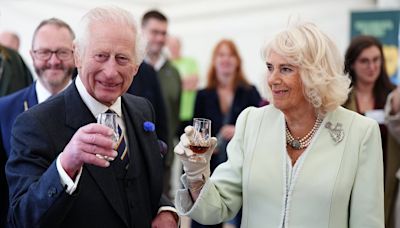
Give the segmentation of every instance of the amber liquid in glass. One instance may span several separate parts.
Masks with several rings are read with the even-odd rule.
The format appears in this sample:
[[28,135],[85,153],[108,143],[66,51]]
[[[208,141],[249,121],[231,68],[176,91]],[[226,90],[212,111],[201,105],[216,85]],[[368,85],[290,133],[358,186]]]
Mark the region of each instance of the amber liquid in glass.
[[202,146],[190,145],[190,148],[194,153],[201,154],[205,153],[208,149],[210,147],[206,146]]

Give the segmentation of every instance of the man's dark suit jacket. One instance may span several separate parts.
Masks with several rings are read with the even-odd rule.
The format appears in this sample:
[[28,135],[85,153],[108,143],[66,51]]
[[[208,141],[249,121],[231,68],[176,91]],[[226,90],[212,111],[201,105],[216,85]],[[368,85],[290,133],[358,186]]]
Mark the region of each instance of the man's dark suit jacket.
[[[122,109],[128,137],[130,164],[127,176],[133,179],[125,184],[133,190],[125,197],[130,200],[128,205],[123,202],[119,192],[119,183],[115,177],[112,167],[102,168],[91,165],[84,165],[77,189],[72,195],[67,194],[60,181],[56,166],[56,159],[79,128],[90,123],[96,122],[95,118],[82,100],[74,83],[65,90],[59,95],[26,111],[17,118],[13,127],[11,140],[12,150],[6,166],[6,173],[10,191],[10,204],[9,221],[11,227],[128,227],[131,222],[133,227],[149,227],[159,208],[162,189],[162,163],[157,140],[156,132],[146,132],[142,126],[145,121],[154,121],[154,113],[150,104],[147,100],[127,94],[122,96]],[[127,205],[134,215],[129,217],[123,207]]]
[[13,124],[16,118],[20,113],[24,112],[24,103],[25,101],[28,108],[37,104],[38,103],[37,98],[35,87],[35,82],[32,85],[26,88],[6,96],[0,98],[0,108],[1,112],[0,119],[0,165],[1,169],[0,174],[0,190],[1,194],[0,205],[0,227],[4,227],[4,223],[5,224],[8,206],[8,187],[5,176],[5,164],[10,153],[10,141],[12,124]]
[[4,149],[7,156],[8,157],[10,153],[10,142],[11,132],[12,126],[15,120],[18,115],[25,111],[24,103],[26,102],[27,108],[31,107],[38,104],[37,96],[35,86],[36,82],[30,86],[9,95],[0,98],[0,110],[5,110],[0,116],[0,123],[1,137],[3,144],[0,150]]
[[135,76],[131,85],[127,92],[128,93],[148,99],[152,104],[154,108],[156,115],[156,131],[159,139],[163,140],[164,142],[168,142],[168,132],[167,125],[166,110],[164,100],[159,83],[156,72],[151,65],[144,62],[143,61],[138,70],[138,72]]

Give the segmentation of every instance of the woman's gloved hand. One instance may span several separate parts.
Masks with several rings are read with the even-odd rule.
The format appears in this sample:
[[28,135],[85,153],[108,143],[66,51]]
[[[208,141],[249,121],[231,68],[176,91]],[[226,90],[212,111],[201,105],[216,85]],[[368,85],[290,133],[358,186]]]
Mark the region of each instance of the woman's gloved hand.
[[195,130],[192,126],[188,126],[184,129],[185,133],[181,135],[179,144],[174,148],[174,152],[177,154],[183,165],[184,172],[186,173],[186,178],[190,187],[191,183],[196,183],[200,181],[204,183],[208,179],[210,175],[210,162],[211,156],[217,144],[217,140],[214,136],[210,138],[210,145],[206,152],[197,155],[203,156],[207,162],[194,162],[193,159],[190,159],[192,155],[197,156],[190,148],[191,142],[193,142],[194,132],[195,134]]

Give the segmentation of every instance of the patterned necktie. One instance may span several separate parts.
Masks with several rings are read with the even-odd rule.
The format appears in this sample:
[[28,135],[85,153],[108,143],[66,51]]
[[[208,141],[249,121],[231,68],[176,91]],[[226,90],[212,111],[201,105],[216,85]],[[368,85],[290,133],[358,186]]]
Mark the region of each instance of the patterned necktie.
[[[116,150],[118,153],[118,157],[121,161],[128,162],[127,153],[128,149],[126,145],[125,138],[122,130],[119,124],[118,125],[118,135],[119,137],[116,148],[117,148]],[[106,113],[115,113],[114,111],[109,109],[109,110],[106,111]]]
[[124,135],[121,128],[120,127],[118,123],[118,131],[119,139],[117,145],[117,151],[120,156],[121,161],[122,160],[126,159],[127,155],[127,151],[128,151],[126,144]]

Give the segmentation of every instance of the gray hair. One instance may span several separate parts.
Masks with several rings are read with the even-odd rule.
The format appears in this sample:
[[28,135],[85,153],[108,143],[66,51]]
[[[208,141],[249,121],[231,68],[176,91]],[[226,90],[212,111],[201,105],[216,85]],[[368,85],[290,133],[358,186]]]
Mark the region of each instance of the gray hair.
[[75,37],[75,35],[73,31],[69,25],[67,23],[60,19],[56,18],[52,17],[54,18],[47,19],[42,21],[41,22],[36,28],[33,35],[32,44],[32,48],[35,41],[36,37],[37,34],[40,29],[41,28],[46,25],[51,25],[55,26],[59,28],[64,28],[68,30],[70,34],[72,39],[76,38]]
[[[300,76],[304,86],[304,93],[306,98],[314,107],[319,114],[323,115],[343,104],[347,99],[350,88],[349,88],[351,81],[348,76],[343,73],[343,61],[338,49],[332,40],[312,23],[301,22],[281,32],[274,37],[272,41],[268,43],[263,52],[264,60],[273,51],[287,59],[292,64],[299,67]],[[267,88],[268,98],[272,99],[270,88]]]
[[132,14],[126,10],[115,6],[108,6],[106,7],[97,7],[92,9],[83,16],[78,27],[76,31],[76,38],[74,42],[78,50],[78,54],[82,56],[88,43],[88,39],[90,36],[90,27],[93,23],[98,22],[102,22],[106,23],[111,22],[122,26],[120,29],[131,29],[135,35],[135,50],[132,50],[134,54],[135,58],[135,64],[140,65],[144,58],[145,52],[145,45],[144,40],[138,30],[136,22]]

